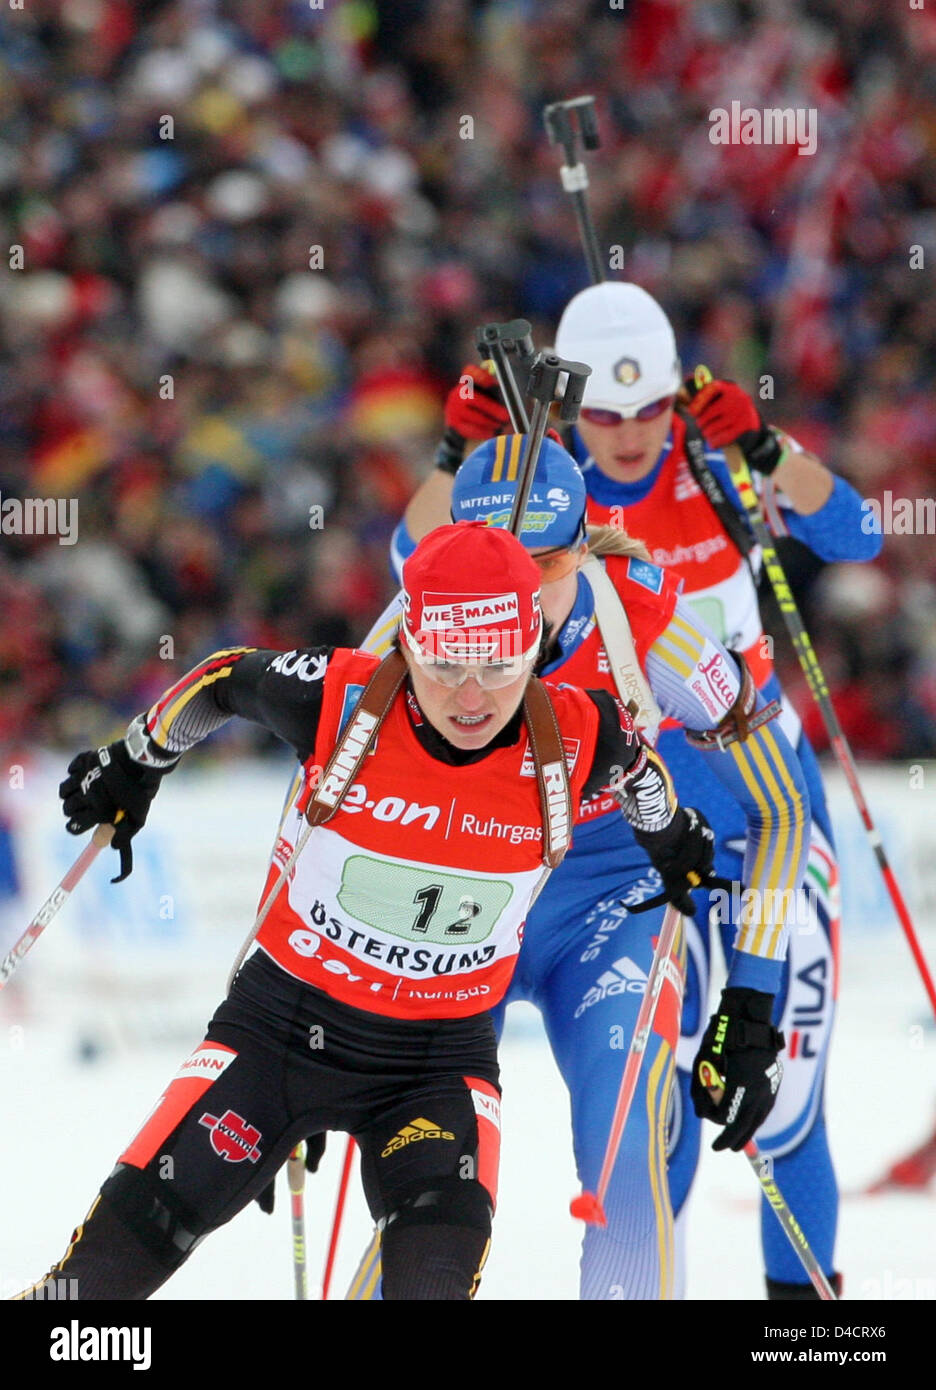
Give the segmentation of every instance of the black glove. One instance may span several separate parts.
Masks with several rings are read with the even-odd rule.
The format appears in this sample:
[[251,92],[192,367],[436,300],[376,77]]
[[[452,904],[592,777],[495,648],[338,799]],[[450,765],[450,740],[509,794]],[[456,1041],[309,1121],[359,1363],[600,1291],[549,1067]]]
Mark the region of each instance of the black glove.
[[[322,1132],[308,1138],[305,1142],[305,1168],[310,1173],[316,1173],[325,1150],[326,1144],[326,1133]],[[275,1178],[258,1194],[255,1199],[261,1210],[267,1214],[272,1214],[274,1210],[275,1198]]]
[[714,1141],[712,1148],[717,1151],[729,1148],[739,1152],[750,1140],[771,1111],[782,1077],[782,1065],[777,1055],[785,1046],[784,1036],[771,1023],[774,995],[746,988],[726,988],[722,993],[719,1009],[710,1019],[693,1064],[691,1083],[691,1097],[697,1115],[725,1126],[724,1133]]
[[145,824],[150,805],[164,775],[171,767],[159,770],[141,765],[130,756],[124,741],[120,739],[96,751],[90,750],[77,755],[68,766],[69,776],[58,787],[69,832],[78,835],[99,824],[115,824],[119,812],[123,813],[117,825],[111,844],[120,854],[120,875],[111,882],[122,882],[132,870],[131,839]]
[[664,892],[630,911],[645,911],[667,900],[685,915],[695,915],[696,908],[690,890],[710,882],[714,859],[714,833],[702,813],[691,807],[679,807],[672,821],[664,830],[650,832],[634,829],[636,842],[645,849],[663,881]]

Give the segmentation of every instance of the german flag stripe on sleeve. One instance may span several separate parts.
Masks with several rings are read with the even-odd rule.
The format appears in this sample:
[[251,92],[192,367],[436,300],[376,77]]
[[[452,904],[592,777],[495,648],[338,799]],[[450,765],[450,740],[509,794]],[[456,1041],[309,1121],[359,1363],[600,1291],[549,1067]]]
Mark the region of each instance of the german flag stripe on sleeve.
[[[180,740],[178,721],[191,700],[202,690],[218,680],[228,677],[237,661],[256,648],[241,647],[221,651],[213,654],[185,675],[162,696],[148,713],[146,724],[148,734],[159,748],[170,753],[184,752],[191,744],[190,736]],[[203,722],[200,736],[222,726],[229,716],[219,713]]]

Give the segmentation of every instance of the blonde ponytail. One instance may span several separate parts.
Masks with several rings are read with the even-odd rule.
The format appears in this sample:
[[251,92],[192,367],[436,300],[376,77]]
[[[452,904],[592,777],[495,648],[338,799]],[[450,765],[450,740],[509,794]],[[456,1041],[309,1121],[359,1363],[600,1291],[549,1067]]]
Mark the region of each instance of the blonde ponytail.
[[586,529],[589,554],[598,557],[609,555],[633,557],[650,561],[652,556],[643,541],[631,536],[624,529],[610,525],[588,525]]

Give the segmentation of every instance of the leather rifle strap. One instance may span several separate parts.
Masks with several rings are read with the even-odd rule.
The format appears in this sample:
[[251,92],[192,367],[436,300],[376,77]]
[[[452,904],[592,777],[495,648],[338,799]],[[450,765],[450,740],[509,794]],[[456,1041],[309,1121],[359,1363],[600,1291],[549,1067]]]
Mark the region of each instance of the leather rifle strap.
[[311,826],[323,825],[336,813],[345,794],[355,780],[406,675],[406,663],[402,654],[395,646],[376,669],[367,684],[322,774],[305,810],[306,818]]
[[546,688],[535,675],[529,681],[524,699],[524,712],[540,797],[544,846],[543,861],[550,870],[559,866],[570,844],[573,810],[565,754],[557,719]]

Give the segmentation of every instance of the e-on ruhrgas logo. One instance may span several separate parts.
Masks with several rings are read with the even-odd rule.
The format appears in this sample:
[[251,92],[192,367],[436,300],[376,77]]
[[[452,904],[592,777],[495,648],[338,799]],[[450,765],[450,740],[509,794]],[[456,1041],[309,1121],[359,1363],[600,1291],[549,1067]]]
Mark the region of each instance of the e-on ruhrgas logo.
[[60,545],[73,545],[77,542],[78,520],[78,498],[3,498],[0,492],[0,535],[56,535]]

